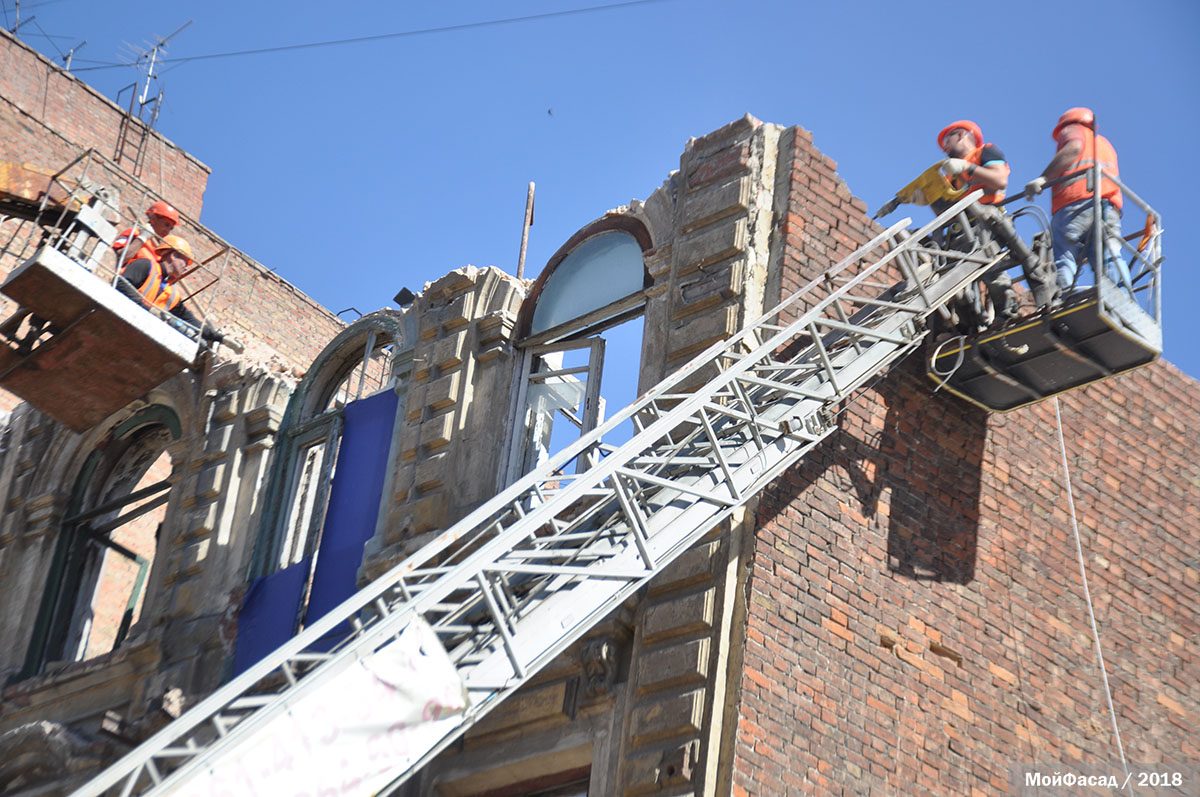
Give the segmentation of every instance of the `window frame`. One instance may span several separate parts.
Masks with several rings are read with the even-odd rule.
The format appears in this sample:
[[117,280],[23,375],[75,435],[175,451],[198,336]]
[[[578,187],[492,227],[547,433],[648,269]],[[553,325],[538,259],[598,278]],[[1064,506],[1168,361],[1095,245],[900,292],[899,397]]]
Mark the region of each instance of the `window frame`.
[[[125,548],[111,540],[97,538],[169,502],[175,494],[176,483],[170,477],[85,510],[90,490],[109,477],[135,444],[131,438],[154,427],[165,429],[170,439],[151,463],[182,439],[182,425],[174,410],[164,405],[151,405],[140,410],[112,428],[87,455],[76,476],[61,524],[23,666],[9,681],[15,682],[41,674],[49,662],[61,660],[71,640],[79,636],[77,619],[80,598],[88,580],[95,588],[104,559],[93,567],[89,560],[92,555],[91,546],[98,545],[106,549]],[[116,650],[126,638],[131,624],[131,612],[147,582],[153,563],[133,554],[139,566],[139,572],[111,650]],[[153,500],[93,530],[85,524],[89,519],[114,511],[158,492]],[[71,658],[77,664],[92,660]],[[172,460],[172,476],[179,464]],[[162,553],[156,544],[155,559]]]
[[[604,339],[599,336],[606,330],[645,315],[649,289],[653,282],[645,261],[646,252],[652,247],[650,234],[642,221],[630,215],[615,213],[605,216],[579,230],[559,248],[536,279],[518,313],[514,346],[517,350],[511,405],[499,486],[503,488],[515,482],[537,463],[530,463],[537,453],[532,444],[536,420],[530,417],[531,408],[527,406],[529,393],[528,388],[540,354],[591,345],[595,355],[597,345],[586,341],[599,341],[599,360],[589,359],[589,375],[587,391],[595,394],[589,409],[598,413],[601,401],[600,390],[604,361]],[[534,312],[551,277],[568,256],[591,239],[612,232],[624,232],[632,237],[641,250],[643,280],[640,290],[535,334],[531,334]],[[581,431],[581,436],[595,427],[598,423]]]

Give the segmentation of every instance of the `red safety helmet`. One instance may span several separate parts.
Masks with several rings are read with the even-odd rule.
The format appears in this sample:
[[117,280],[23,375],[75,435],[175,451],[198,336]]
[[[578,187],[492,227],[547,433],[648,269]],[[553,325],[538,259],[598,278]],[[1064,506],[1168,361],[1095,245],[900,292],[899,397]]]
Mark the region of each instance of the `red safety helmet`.
[[1091,109],[1084,107],[1076,107],[1068,110],[1061,115],[1051,135],[1056,141],[1061,128],[1070,124],[1081,124],[1089,128],[1094,128],[1094,114]]
[[147,209],[147,216],[157,215],[169,219],[172,223],[177,225],[180,220],[179,213],[173,206],[162,200],[158,200]]
[[983,146],[984,141],[981,129],[975,122],[968,120],[958,120],[945,127],[939,134],[937,140],[939,149],[944,149],[943,143],[946,136],[952,131],[956,129],[962,129],[971,133],[975,140],[977,147]]

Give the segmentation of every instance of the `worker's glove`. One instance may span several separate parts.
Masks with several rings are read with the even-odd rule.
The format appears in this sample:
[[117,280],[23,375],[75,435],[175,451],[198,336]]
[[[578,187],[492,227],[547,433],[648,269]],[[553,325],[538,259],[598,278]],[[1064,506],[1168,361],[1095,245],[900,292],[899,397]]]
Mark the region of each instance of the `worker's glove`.
[[1024,191],[1024,195],[1027,200],[1031,201],[1042,192],[1047,181],[1045,177],[1040,176],[1026,183]]
[[222,332],[208,322],[204,322],[201,328],[201,337],[205,340],[212,343],[218,343],[224,341],[225,337]]
[[949,176],[955,176],[968,171],[972,168],[973,164],[969,161],[964,159],[951,157],[944,160],[942,165],[942,169],[945,174]]

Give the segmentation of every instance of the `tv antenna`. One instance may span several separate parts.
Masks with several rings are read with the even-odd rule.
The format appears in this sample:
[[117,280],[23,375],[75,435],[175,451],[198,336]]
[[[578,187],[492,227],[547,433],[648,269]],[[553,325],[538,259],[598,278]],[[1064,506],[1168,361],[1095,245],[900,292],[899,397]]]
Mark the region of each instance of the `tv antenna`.
[[[195,20],[190,20],[167,36],[154,39],[151,49],[147,50],[139,50],[131,45],[126,45],[138,53],[134,65],[141,71],[144,63],[145,75],[140,92],[137,92],[136,102],[138,107],[138,118],[143,119],[144,110],[150,103],[154,106],[151,120],[148,124],[153,127],[159,112],[163,93],[161,87],[153,99],[149,98],[151,85],[158,77],[156,71],[160,63],[160,55],[165,53],[168,42],[192,24]],[[133,87],[136,93],[139,84],[135,83]]]

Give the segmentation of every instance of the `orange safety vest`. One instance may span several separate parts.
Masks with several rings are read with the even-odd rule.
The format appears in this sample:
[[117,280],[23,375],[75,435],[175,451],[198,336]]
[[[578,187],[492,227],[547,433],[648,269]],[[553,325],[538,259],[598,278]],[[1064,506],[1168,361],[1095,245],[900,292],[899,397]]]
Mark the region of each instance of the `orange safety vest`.
[[151,265],[150,272],[144,282],[137,289],[147,303],[167,311],[174,309],[183,299],[183,292],[181,286],[173,283],[164,273],[162,267],[157,258],[150,259]]
[[[1093,197],[1093,187],[1092,170],[1098,157],[1102,169],[1115,176],[1119,176],[1117,156],[1114,149],[1106,138],[1089,131],[1083,138],[1083,149],[1079,157],[1064,174],[1086,173],[1087,174],[1054,186],[1052,190],[1052,214],[1069,204]],[[1101,197],[1107,200],[1120,211],[1122,207],[1123,197],[1118,187],[1109,179],[1102,179]],[[1059,145],[1060,150],[1066,143],[1065,139]]]
[[111,248],[117,253],[119,261],[123,250],[131,240],[137,239],[141,242],[139,249],[130,257],[124,258],[123,262],[128,263],[134,260],[144,258],[156,263],[160,260],[157,253],[145,239],[140,239],[141,231],[137,228],[132,228],[121,232],[114,241]]
[[[957,189],[961,188],[967,193],[979,189],[985,192],[978,202],[984,204],[995,204],[1004,199],[1005,194],[1004,190],[991,192],[976,180],[966,178],[964,173],[951,178],[951,185]],[[982,165],[981,160],[983,148],[994,145],[987,143],[982,146],[976,148],[964,159],[972,163],[977,167]],[[1007,163],[1005,163],[1006,173],[1008,169]]]

